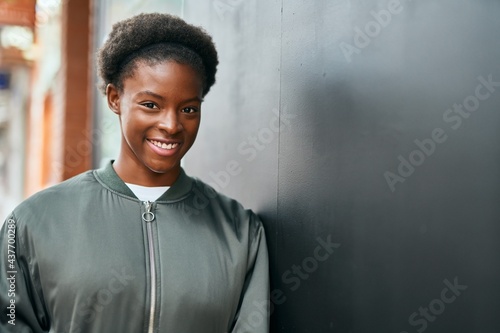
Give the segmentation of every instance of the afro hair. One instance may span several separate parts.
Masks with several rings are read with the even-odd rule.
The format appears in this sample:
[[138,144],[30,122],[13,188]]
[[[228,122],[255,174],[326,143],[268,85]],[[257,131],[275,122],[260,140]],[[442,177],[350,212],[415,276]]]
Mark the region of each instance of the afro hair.
[[119,90],[123,89],[123,80],[132,75],[138,61],[144,61],[151,65],[166,60],[172,60],[192,66],[194,70],[198,71],[204,80],[203,97],[207,94],[214,83],[218,60],[217,52],[211,37],[201,28],[189,24],[180,18],[169,14],[153,13],[143,13],[114,24],[112,30],[103,46],[98,51],[97,58],[99,75],[103,81],[99,89],[106,95],[106,86],[113,83]]

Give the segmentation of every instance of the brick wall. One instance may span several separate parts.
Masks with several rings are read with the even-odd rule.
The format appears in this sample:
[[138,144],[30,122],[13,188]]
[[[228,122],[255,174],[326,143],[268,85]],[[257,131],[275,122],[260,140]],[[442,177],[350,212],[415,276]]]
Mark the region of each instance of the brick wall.
[[62,159],[64,167],[62,177],[66,179],[85,171],[91,168],[92,148],[92,143],[89,139],[92,127],[91,96],[90,69],[91,50],[90,7],[89,0],[73,0],[64,2],[63,6],[62,55],[62,72],[63,86],[65,90],[63,105],[64,119],[64,146]]
[[[31,97],[32,105],[29,112],[26,182],[26,196],[83,172],[91,168],[93,144],[90,139],[92,127],[92,83],[90,70],[92,33],[91,0],[70,0],[62,2],[60,18],[56,15],[44,26],[38,26],[37,42],[40,53],[35,57]],[[48,25],[59,25],[58,30]],[[47,34],[49,28],[51,33]]]

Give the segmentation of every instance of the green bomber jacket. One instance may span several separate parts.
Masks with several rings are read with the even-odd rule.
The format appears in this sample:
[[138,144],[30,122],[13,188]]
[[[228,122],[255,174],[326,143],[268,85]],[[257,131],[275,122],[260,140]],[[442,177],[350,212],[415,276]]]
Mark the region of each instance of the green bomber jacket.
[[244,209],[239,203],[220,194],[198,179],[187,176],[183,170],[175,183],[156,202],[140,202],[115,172],[111,162],[104,168],[87,172],[33,195],[18,206],[5,221],[0,234],[0,332],[101,333],[150,333],[157,332],[180,333],[268,333],[269,319],[269,293],[268,256],[264,229],[262,223],[252,211]]

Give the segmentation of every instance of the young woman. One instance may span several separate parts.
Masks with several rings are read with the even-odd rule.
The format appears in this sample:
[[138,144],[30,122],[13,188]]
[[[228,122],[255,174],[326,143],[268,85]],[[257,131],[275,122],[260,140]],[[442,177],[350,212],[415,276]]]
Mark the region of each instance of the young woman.
[[15,209],[5,222],[0,239],[0,332],[111,333],[163,332],[182,333],[268,332],[268,257],[263,226],[255,214],[245,209],[237,202],[218,193],[199,180],[187,176],[179,163],[195,140],[200,122],[202,101],[215,81],[217,54],[210,35],[178,18],[163,14],[142,14],[116,24],[98,55],[99,70],[109,107],[117,116],[121,126],[121,146],[118,158],[102,169],[87,172],[32,196]]

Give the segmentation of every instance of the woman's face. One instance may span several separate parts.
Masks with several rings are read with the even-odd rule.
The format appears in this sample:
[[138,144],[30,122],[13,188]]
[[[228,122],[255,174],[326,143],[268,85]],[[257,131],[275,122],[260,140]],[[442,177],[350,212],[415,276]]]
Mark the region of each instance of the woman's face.
[[122,137],[119,157],[114,164],[115,170],[124,181],[146,186],[171,185],[179,176],[181,159],[194,143],[199,128],[202,97],[202,78],[188,65],[180,64],[174,61],[165,61],[152,67],[139,61],[132,77],[124,79],[122,92],[118,91],[113,85],[108,85],[107,91],[108,103],[113,112],[119,115]]

